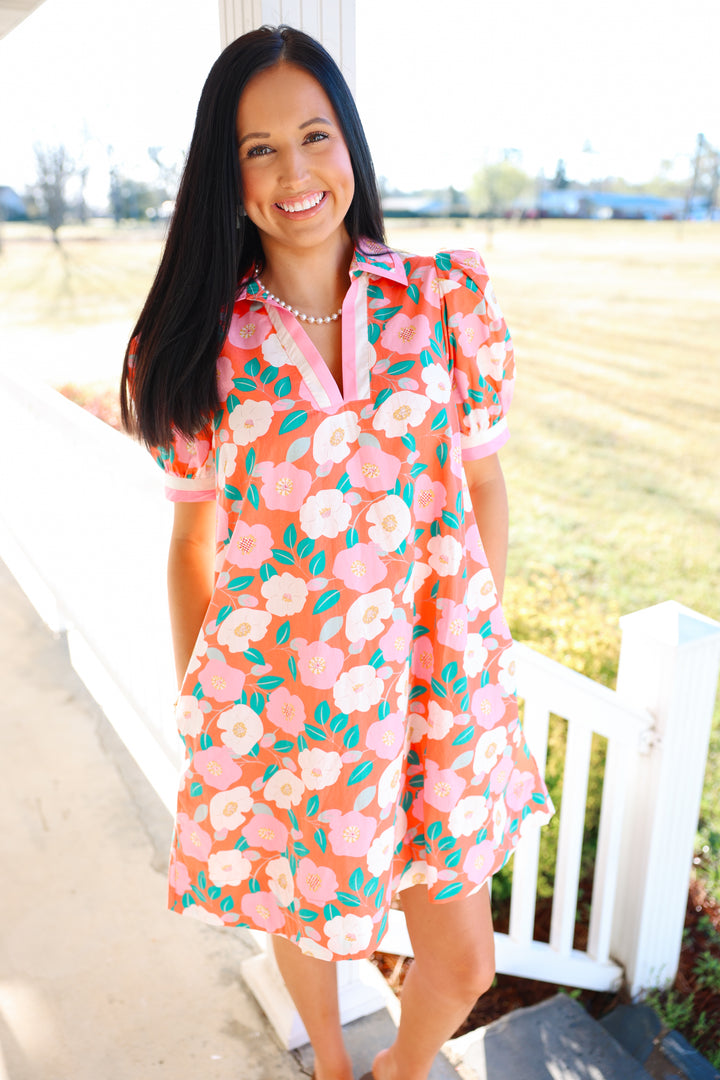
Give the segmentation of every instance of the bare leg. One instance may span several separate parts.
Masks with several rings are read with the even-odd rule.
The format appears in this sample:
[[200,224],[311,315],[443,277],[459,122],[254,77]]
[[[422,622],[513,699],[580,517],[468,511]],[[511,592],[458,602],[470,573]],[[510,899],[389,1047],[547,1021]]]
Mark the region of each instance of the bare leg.
[[304,955],[298,947],[288,940],[275,935],[272,940],[274,954],[282,977],[308,1033],[315,1055],[315,1080],[353,1080],[352,1065],[343,1042],[339,1013],[337,989],[337,972],[335,963]]
[[375,1080],[426,1080],[435,1057],[442,1045],[462,1023],[478,998],[490,987],[494,976],[494,949],[489,891],[486,887],[470,898],[442,904],[430,904],[425,885],[409,888],[400,894],[415,957],[404,982],[401,1001],[401,1019],[395,1044],[379,1053],[372,1064]]

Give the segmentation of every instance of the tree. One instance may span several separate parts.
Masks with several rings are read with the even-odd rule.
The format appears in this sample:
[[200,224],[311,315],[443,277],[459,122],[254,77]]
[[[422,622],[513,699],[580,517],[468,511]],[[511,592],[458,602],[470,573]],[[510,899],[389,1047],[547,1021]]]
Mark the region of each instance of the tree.
[[557,164],[555,176],[552,183],[553,188],[560,190],[567,188],[570,182],[567,177],[565,163],[563,159],[559,159]]
[[493,164],[489,164],[475,174],[468,193],[471,204],[476,213],[483,214],[494,218],[511,207],[515,200],[525,192],[532,189],[532,181],[523,170],[507,159]]
[[36,161],[37,177],[32,189],[41,215],[51,229],[53,242],[60,247],[58,231],[63,224],[69,207],[67,192],[68,182],[75,176],[75,166],[64,145],[49,147],[36,144],[34,150]]

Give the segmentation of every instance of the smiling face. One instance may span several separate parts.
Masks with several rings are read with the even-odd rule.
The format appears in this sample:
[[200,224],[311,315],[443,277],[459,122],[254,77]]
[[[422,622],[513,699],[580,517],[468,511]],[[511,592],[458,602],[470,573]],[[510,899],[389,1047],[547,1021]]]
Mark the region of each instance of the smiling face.
[[259,231],[266,257],[283,249],[306,249],[325,244],[348,243],[344,220],[354,195],[354,182],[351,160],[338,120],[327,95],[320,84],[303,69],[287,63],[281,63],[256,75],[244,89],[237,112],[237,128],[243,201],[246,212]]

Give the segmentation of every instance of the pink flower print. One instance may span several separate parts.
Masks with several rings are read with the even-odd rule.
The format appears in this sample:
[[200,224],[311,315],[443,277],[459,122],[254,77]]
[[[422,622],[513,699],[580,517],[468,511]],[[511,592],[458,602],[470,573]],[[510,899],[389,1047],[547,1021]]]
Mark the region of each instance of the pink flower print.
[[284,852],[287,846],[288,832],[287,827],[279,820],[267,813],[256,813],[241,830],[241,834],[247,840],[250,847],[261,848],[269,851]]
[[508,756],[503,756],[490,774],[490,784],[491,790],[494,794],[498,794],[504,791],[507,785],[514,768],[512,759]]
[[426,316],[420,315],[411,318],[402,313],[398,313],[386,323],[381,336],[381,345],[390,352],[395,352],[402,355],[410,353],[417,355],[424,349],[429,347],[431,332],[430,322]]
[[454,402],[459,405],[469,400],[469,393],[470,381],[466,372],[456,366],[453,369],[452,389],[451,395]]
[[464,652],[467,639],[467,610],[464,604],[458,604],[446,599],[443,609],[443,614],[437,625],[437,635],[439,642],[455,650]]
[[262,479],[261,494],[268,510],[283,510],[294,513],[300,509],[311,487],[312,479],[307,471],[299,469],[289,462],[283,462],[277,465],[264,462],[256,468],[261,469]]
[[430,637],[424,634],[413,643],[411,669],[413,675],[429,683],[432,677],[434,669],[434,652]]
[[375,722],[368,727],[365,737],[366,744],[378,757],[389,760],[393,760],[397,757],[403,746],[405,737],[405,728],[403,715],[398,712],[389,714],[383,719]]
[[394,455],[389,454],[372,445],[362,445],[349,460],[346,467],[348,475],[354,488],[362,487],[371,492],[387,491],[394,487],[400,470],[400,460]]
[[193,755],[192,766],[195,772],[200,775],[207,785],[219,790],[225,790],[237,781],[242,776],[242,770],[233,758],[230,750],[225,747],[218,747],[214,746],[204,750],[198,751]]
[[490,336],[488,327],[477,315],[471,314],[458,317],[455,323],[455,331],[458,344],[465,357],[472,358],[476,356],[480,347]]
[[234,441],[241,446],[246,446],[266,434],[270,427],[274,416],[272,405],[268,401],[249,398],[245,398],[240,404],[235,406],[229,414],[228,423],[233,433]]
[[457,270],[451,270],[447,278],[438,276],[435,267],[429,267],[426,271],[420,288],[425,299],[435,308],[439,308],[443,296],[461,287],[460,278],[464,278],[464,274]]
[[510,631],[501,607],[497,605],[491,614],[490,619],[492,631],[494,635],[500,639],[510,639]]
[[462,479],[464,472],[464,467],[462,451],[462,438],[460,433],[456,431],[451,436],[448,459],[452,473],[458,478]]
[[285,924],[285,918],[274,896],[268,891],[261,891],[253,893],[248,893],[243,896],[241,903],[242,913],[261,929],[271,933],[277,930]]
[[202,862],[207,861],[212,845],[212,837],[185,813],[178,813],[176,823],[179,845],[184,855]]
[[466,786],[466,782],[456,773],[451,769],[440,769],[436,762],[426,758],[425,772],[424,799],[426,803],[440,810],[449,812],[454,808]]
[[407,659],[412,641],[412,628],[405,620],[397,620],[390,623],[389,627],[379,641],[379,646],[385,659],[389,662],[395,661],[401,663]]
[[342,580],[345,587],[365,594],[386,578],[387,570],[385,565],[378,555],[374,545],[362,543],[358,543],[351,548],[343,550],[336,555],[333,565],[333,574]]
[[241,316],[234,314],[231,319],[228,335],[228,340],[238,348],[247,351],[256,351],[271,330],[271,324],[267,315],[261,310],[255,310]]
[[285,617],[299,613],[304,606],[308,593],[307,586],[302,579],[288,573],[282,573],[264,581],[261,587],[261,592],[266,601],[267,611],[274,615]]
[[463,871],[472,882],[479,885],[483,883],[489,876],[494,866],[495,854],[492,843],[487,839],[470,848],[465,857],[463,865]]
[[174,890],[177,895],[182,895],[190,889],[190,876],[188,871],[184,864],[178,861],[174,848],[171,853],[169,872],[169,885]]
[[338,883],[335,873],[328,867],[319,867],[310,857],[302,857],[298,864],[296,876],[296,884],[301,895],[315,905],[319,907],[333,900],[337,896]]
[[341,671],[344,660],[344,653],[339,649],[331,647],[326,642],[314,641],[305,646],[301,646],[298,651],[298,670],[302,684],[319,689],[329,689],[334,686]]
[[219,400],[224,403],[233,388],[233,368],[232,359],[222,354],[218,359],[217,363],[216,374]]
[[200,672],[199,679],[205,697],[220,702],[235,701],[240,697],[244,686],[245,676],[241,670],[232,667],[225,662],[213,659],[208,661]]
[[377,830],[377,823],[375,819],[356,811],[351,811],[345,815],[335,811],[328,838],[333,854],[354,857],[365,856]]
[[480,537],[477,525],[473,524],[466,532],[465,543],[466,549],[474,561],[487,568],[487,561]]
[[424,473],[416,480],[413,499],[413,508],[416,519],[428,523],[433,521],[439,516],[447,501],[446,489],[440,481],[432,481],[428,475]]
[[280,687],[270,693],[267,705],[266,713],[269,723],[281,729],[290,735],[297,736],[303,729],[306,717],[305,709],[301,698],[291,694],[286,687]]
[[177,459],[187,466],[187,470],[198,469],[206,461],[210,447],[209,441],[195,436],[186,436],[176,433],[174,444]]
[[504,697],[502,688],[489,682],[486,686],[475,691],[472,697],[471,704],[472,715],[480,727],[487,730],[493,728],[501,722],[506,713],[506,701]]
[[269,528],[262,524],[249,525],[241,519],[236,524],[231,541],[225,553],[226,560],[234,566],[257,569],[271,557],[274,540]]
[[530,800],[534,785],[534,778],[532,773],[528,771],[524,772],[515,767],[510,777],[505,794],[505,799],[508,806],[511,810],[520,811]]
[[456,575],[461,565],[463,554],[463,547],[455,537],[448,535],[437,535],[430,538],[427,547],[430,554],[428,561],[432,569],[441,577],[452,577]]

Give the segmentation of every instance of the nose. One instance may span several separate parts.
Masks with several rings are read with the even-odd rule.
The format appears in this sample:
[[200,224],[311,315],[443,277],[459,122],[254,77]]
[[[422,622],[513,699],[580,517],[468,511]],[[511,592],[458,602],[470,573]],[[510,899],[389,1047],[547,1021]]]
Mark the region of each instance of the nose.
[[303,186],[307,180],[309,171],[306,160],[300,148],[291,147],[283,152],[281,159],[280,181],[282,185],[291,190],[297,189]]

